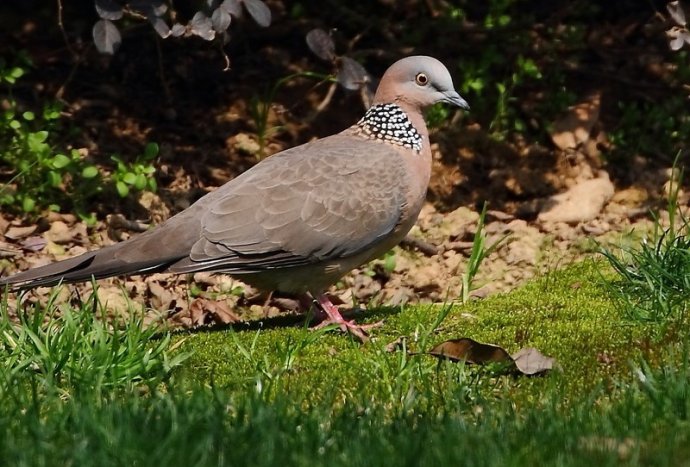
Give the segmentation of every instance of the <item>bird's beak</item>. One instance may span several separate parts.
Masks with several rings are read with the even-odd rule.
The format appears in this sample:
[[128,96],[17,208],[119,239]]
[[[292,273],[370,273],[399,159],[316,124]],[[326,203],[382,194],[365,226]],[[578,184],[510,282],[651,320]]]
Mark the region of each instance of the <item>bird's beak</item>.
[[460,96],[457,92],[453,90],[449,90],[442,93],[444,97],[441,102],[443,102],[451,104],[461,108],[461,109],[469,111],[470,107],[466,100]]

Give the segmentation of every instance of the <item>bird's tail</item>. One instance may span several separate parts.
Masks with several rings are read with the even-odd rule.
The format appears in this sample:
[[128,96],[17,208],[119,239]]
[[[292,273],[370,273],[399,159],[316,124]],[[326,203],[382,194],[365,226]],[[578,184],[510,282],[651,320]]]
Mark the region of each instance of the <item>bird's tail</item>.
[[176,216],[158,227],[125,241],[83,254],[79,256],[25,271],[12,276],[0,279],[0,287],[9,286],[13,290],[85,281],[120,275],[152,273],[164,271],[172,264],[188,256],[191,247],[198,238],[198,220],[191,211],[183,215]]
[[99,279],[118,275],[150,273],[164,270],[172,263],[180,259],[180,256],[163,258],[141,258],[138,262],[120,258],[118,254],[123,248],[131,248],[128,241],[119,244],[113,245],[72,258],[32,269],[4,278],[0,278],[0,287],[9,286],[11,290],[26,289],[42,286],[53,286],[59,283],[67,283],[87,281],[92,279]]

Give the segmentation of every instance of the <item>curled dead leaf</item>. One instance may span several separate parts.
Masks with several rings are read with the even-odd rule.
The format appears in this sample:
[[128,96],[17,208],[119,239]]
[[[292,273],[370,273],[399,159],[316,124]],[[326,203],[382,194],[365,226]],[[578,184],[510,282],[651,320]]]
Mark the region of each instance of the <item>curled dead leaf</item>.
[[167,287],[163,287],[158,281],[148,281],[146,285],[151,296],[151,305],[158,310],[165,310],[169,309],[175,298],[172,292]]
[[492,344],[481,343],[470,338],[460,338],[458,339],[451,339],[435,346],[426,353],[440,359],[449,360],[455,362],[463,362],[481,365],[496,363],[503,364],[511,371],[530,376],[547,372],[557,366],[555,358],[545,356],[535,348],[523,348],[511,356],[506,350],[499,346]]
[[505,350],[498,346],[490,344],[481,343],[469,338],[462,338],[458,339],[451,339],[433,347],[428,353],[438,358],[454,361],[463,361],[476,364],[483,364],[495,362],[506,362],[510,360],[510,356]]
[[226,301],[219,301],[202,298],[197,298],[190,305],[189,310],[192,323],[195,326],[203,325],[210,322],[218,324],[230,324],[240,321],[240,317],[230,310]]
[[4,242],[0,242],[0,258],[5,258],[12,257],[16,256],[20,254],[20,250],[11,244]]
[[535,348],[528,347],[520,350],[511,356],[517,368],[522,374],[530,376],[549,371],[557,367],[556,360],[552,357],[547,357]]
[[29,226],[12,226],[5,232],[4,236],[11,240],[18,240],[29,236],[33,234],[37,229],[37,225],[33,225]]
[[72,226],[70,226],[62,220],[58,220],[51,223],[49,230],[43,233],[43,235],[46,240],[57,244],[64,244],[73,243],[78,238],[83,238],[87,235],[86,226],[84,223],[78,223]]
[[23,249],[36,252],[41,250],[46,247],[48,242],[41,236],[31,236],[21,240],[20,244]]
[[404,336],[400,336],[395,340],[387,344],[385,348],[385,351],[389,353],[395,352],[401,350],[405,349],[405,345],[406,337]]

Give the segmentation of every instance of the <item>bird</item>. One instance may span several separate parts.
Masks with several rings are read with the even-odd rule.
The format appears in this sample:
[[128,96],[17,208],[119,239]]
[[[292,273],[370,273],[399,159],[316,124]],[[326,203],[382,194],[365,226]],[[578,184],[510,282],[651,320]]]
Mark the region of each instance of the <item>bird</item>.
[[325,293],[326,289],[349,271],[384,254],[400,242],[414,225],[424,203],[431,172],[431,148],[423,110],[441,101],[469,111],[468,102],[455,90],[450,72],[440,61],[431,56],[407,56],[392,64],[382,76],[371,105],[358,122],[339,133],[284,150],[265,159],[155,227],[125,241],[0,279],[0,285],[16,290],[101,279],[112,276],[149,274],[159,272],[181,274],[202,271],[227,274],[259,289],[282,292],[307,298],[323,317],[322,325],[333,324],[363,341],[368,340],[368,327],[345,319]]

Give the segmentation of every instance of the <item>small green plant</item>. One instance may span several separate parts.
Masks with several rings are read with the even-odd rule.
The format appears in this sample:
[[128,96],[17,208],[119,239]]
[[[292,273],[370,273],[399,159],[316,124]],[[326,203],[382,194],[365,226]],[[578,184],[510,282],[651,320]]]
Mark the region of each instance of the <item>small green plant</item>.
[[383,260],[383,266],[384,270],[388,275],[394,272],[397,263],[396,258],[396,254],[395,250],[390,250],[384,255]]
[[[617,126],[609,135],[613,148],[611,154],[612,158],[627,158],[629,154],[662,155],[671,160],[678,149],[684,147],[690,139],[690,117],[685,109],[687,105],[687,96],[677,95],[670,98],[652,103],[638,101],[620,102],[619,107],[620,115]],[[642,127],[646,131],[639,131]]]
[[683,178],[683,171],[677,169],[678,157],[674,165],[666,208],[669,216],[669,226],[663,226],[660,216],[655,215],[654,230],[650,237],[644,237],[638,247],[626,248],[617,253],[606,247],[601,247],[600,251],[607,259],[619,277],[619,281],[613,285],[612,289],[615,295],[624,305],[628,319],[664,323],[674,319],[682,319],[687,312],[690,293],[690,220],[684,217],[678,206],[678,194]]
[[515,110],[510,104],[516,100],[515,95],[515,91],[516,87],[523,84],[530,79],[535,80],[539,80],[543,77],[536,63],[532,59],[521,56],[517,57],[514,66],[514,71],[507,82],[500,82],[496,83],[496,89],[498,93],[498,97],[496,103],[495,113],[490,125],[489,129],[492,135],[500,140],[504,139],[508,131],[522,132],[526,129],[525,124],[518,116]]
[[269,138],[279,132],[281,127],[277,126],[269,127],[269,116],[275,94],[275,87],[263,97],[255,95],[251,97],[249,105],[249,114],[254,124],[257,140],[259,146],[257,156],[258,159],[262,159],[265,155],[266,146]]
[[425,113],[425,119],[430,130],[441,127],[448,119],[451,114],[451,110],[445,105],[441,103],[437,103],[429,108]]
[[116,162],[116,167],[114,171],[111,175],[111,180],[119,196],[123,198],[127,197],[132,190],[141,191],[150,191],[155,192],[157,189],[157,183],[154,175],[156,170],[153,162],[159,153],[159,148],[158,144],[152,142],[145,146],[143,154],[137,156],[133,163],[128,163],[122,160],[122,158],[116,155],[112,156],[112,160]]
[[4,58],[0,57],[0,83],[3,82],[12,85],[26,73],[25,67],[30,66],[30,62],[25,55],[18,57],[17,63],[10,66]]
[[277,93],[280,88],[293,79],[301,77],[316,79],[320,81],[331,80],[334,78],[322,74],[311,72],[301,72],[289,75],[276,81],[263,96],[254,95],[250,100],[249,107],[249,113],[254,125],[259,147],[257,157],[261,160],[265,155],[265,150],[269,138],[279,132],[283,126],[269,126],[270,111],[273,105]]
[[31,111],[20,111],[16,102],[11,100],[7,102],[8,108],[0,114],[0,146],[4,147],[0,155],[0,164],[13,175],[0,187],[0,204],[25,213],[34,213],[45,208],[56,211],[62,210],[67,205],[71,208],[79,208],[82,200],[99,189],[99,183],[94,183],[99,174],[98,169],[84,159],[83,155],[76,149],[65,152],[61,152],[55,148],[54,141],[61,109],[56,105],[47,105],[39,116]]
[[654,415],[660,419],[669,418],[675,418],[687,422],[690,418],[690,350],[686,341],[674,347],[669,360],[661,368],[657,368],[644,360],[634,369],[642,394],[651,402]]
[[73,212],[89,223],[95,222],[95,218],[88,208],[91,200],[112,183],[120,197],[126,197],[131,191],[156,190],[155,169],[152,163],[158,154],[158,144],[149,143],[133,163],[127,163],[118,156],[112,156],[117,166],[110,177],[104,176],[96,165],[88,160],[85,152],[75,149],[63,149],[57,143],[61,128],[61,106],[56,103],[46,104],[40,113],[25,109],[12,97],[12,88],[26,72],[28,59],[17,61],[18,65],[9,65],[0,59],[0,85],[5,85],[8,97],[3,101],[4,110],[0,110],[0,205],[11,211],[34,215],[44,209]]
[[158,330],[153,327],[144,327],[143,320],[130,310],[130,318],[126,324],[109,322],[95,294],[82,303],[79,310],[73,310],[67,307],[59,307],[54,303],[60,288],[55,288],[46,306],[36,304],[19,313],[18,321],[9,317],[6,294],[1,306],[0,323],[0,384],[23,380],[29,372],[45,391],[54,389],[66,393],[81,388],[89,388],[97,391],[139,384],[158,384],[188,356],[184,354],[171,355],[170,350],[170,334],[157,336]]
[[32,64],[26,54],[21,52],[17,54],[12,65],[0,58],[0,84],[4,86],[8,96],[3,100],[3,109],[0,114],[0,205],[12,211],[33,214],[43,209],[58,211],[65,209],[75,210],[82,217],[89,218],[84,209],[86,199],[100,190],[99,171],[94,165],[88,162],[79,150],[60,150],[55,143],[60,128],[61,108],[57,103],[46,104],[40,113],[23,109],[12,96],[13,87]]
[[489,246],[486,245],[486,238],[484,230],[487,207],[487,203],[484,203],[478,222],[476,231],[473,238],[472,248],[465,272],[462,275],[462,283],[461,302],[466,304],[469,300],[471,291],[473,290],[473,285],[474,279],[484,259],[500,246],[500,245],[507,237],[507,235]]

